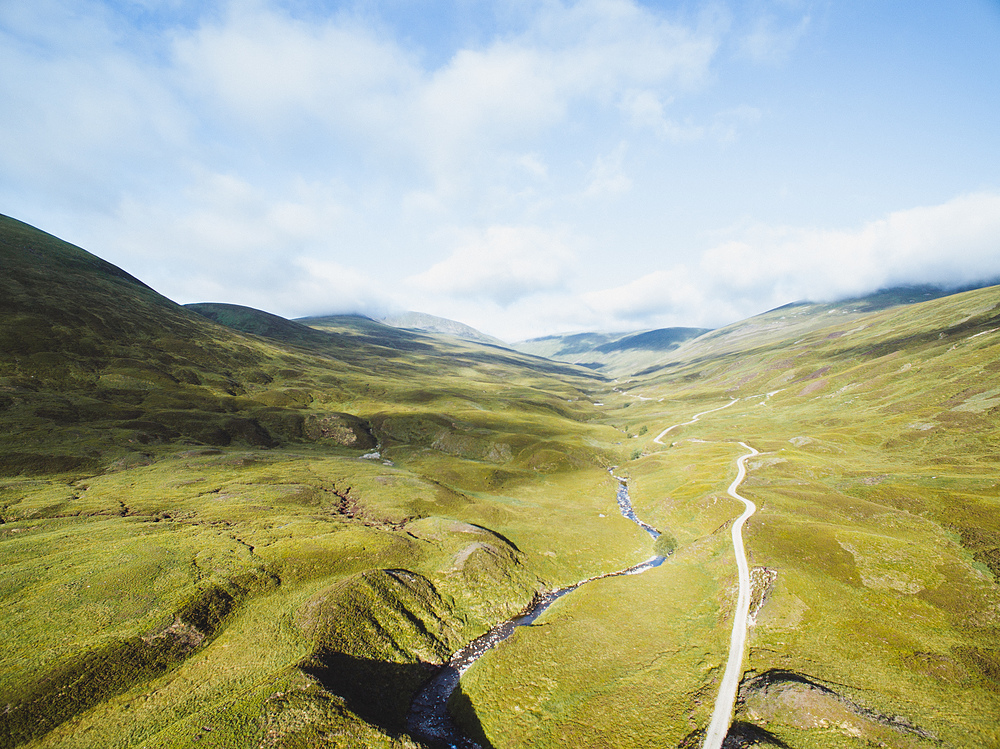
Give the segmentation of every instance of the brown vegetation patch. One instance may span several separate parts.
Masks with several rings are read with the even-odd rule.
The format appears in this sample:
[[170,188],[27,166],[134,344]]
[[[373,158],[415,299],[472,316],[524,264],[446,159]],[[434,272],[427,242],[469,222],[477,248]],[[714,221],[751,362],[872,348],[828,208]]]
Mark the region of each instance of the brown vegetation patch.
[[827,379],[820,379],[810,383],[801,389],[797,396],[801,397],[809,395],[825,386],[827,383]]
[[796,672],[779,669],[772,669],[760,674],[749,673],[741,683],[737,704],[737,711],[743,711],[753,720],[767,725],[771,723],[781,724],[798,729],[833,729],[850,736],[873,742],[884,741],[891,734],[901,734],[934,740],[934,736],[901,716],[888,716],[863,706],[835,690],[832,685]]

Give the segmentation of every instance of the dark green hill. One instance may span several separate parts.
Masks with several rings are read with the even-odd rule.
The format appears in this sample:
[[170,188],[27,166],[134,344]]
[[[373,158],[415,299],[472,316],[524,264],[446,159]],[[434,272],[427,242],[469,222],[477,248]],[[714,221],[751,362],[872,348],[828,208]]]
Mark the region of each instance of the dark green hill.
[[9,355],[30,356],[43,353],[73,357],[99,357],[113,348],[133,344],[141,345],[155,340],[167,330],[186,336],[196,336],[199,331],[190,314],[120,269],[78,248],[11,218],[0,216],[0,261],[4,270],[0,280],[0,313],[4,317],[0,334],[0,350]]
[[361,449],[375,446],[371,421],[394,423],[381,412],[411,403],[436,415],[454,395],[449,373],[480,371],[482,377],[518,377],[557,373],[579,378],[580,370],[495,347],[457,342],[450,344],[353,315],[310,320],[322,330],[242,306],[214,304],[180,307],[118,268],[85,251],[6,216],[0,220],[0,311],[0,475],[97,466],[158,444],[245,445],[270,447],[286,442],[323,440]]
[[619,340],[629,334],[623,333],[605,333],[588,332],[575,334],[544,336],[515,344],[519,350],[524,350],[554,358],[565,358],[594,351],[598,346],[603,345]]
[[525,606],[548,578],[562,585],[600,570],[612,556],[647,545],[624,525],[588,550],[609,495],[606,467],[617,460],[620,432],[600,423],[590,390],[604,381],[578,368],[492,346],[399,330],[356,315],[311,319],[307,325],[236,305],[204,304],[183,308],[96,256],[13,219],[0,218],[0,557],[5,640],[0,666],[0,746],[140,746],[155,734],[163,745],[189,745],[191,721],[219,746],[324,745],[332,734],[362,746],[412,746],[398,735],[410,693],[444,655]]
[[[135,446],[179,439],[216,445],[237,441],[258,445],[274,445],[275,438],[248,411],[249,404],[239,400],[249,388],[272,378],[274,353],[263,349],[168,300],[128,274],[85,251],[13,219],[0,217],[0,250],[4,271],[0,281],[0,398],[3,435],[0,439],[0,473],[45,471],[50,466],[90,465],[133,450]],[[70,439],[65,428],[72,425],[74,433]]]
[[931,284],[908,285],[886,288],[862,296],[845,298],[834,303],[837,307],[864,312],[875,312],[898,306],[920,303],[968,291],[996,285],[1000,279],[992,279],[979,283],[954,286],[946,286]]
[[317,345],[326,345],[330,338],[305,325],[256,309],[238,305],[221,303],[196,303],[184,305],[185,308],[222,325],[242,332],[273,339],[292,344]]
[[301,318],[297,321],[317,330],[340,337],[337,339],[346,344],[360,344],[370,347],[373,352],[383,348],[415,354],[433,354],[441,366],[477,366],[486,365],[509,366],[546,374],[563,375],[573,378],[581,377],[595,383],[603,381],[601,377],[579,368],[552,361],[546,357],[522,352],[503,346],[450,336],[444,337],[391,326],[360,315],[333,315]]

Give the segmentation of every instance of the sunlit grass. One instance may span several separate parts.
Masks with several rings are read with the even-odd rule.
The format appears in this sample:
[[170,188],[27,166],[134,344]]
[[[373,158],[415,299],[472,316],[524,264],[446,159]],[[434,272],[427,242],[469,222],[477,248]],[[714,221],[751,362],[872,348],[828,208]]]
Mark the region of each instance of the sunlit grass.
[[[743,441],[758,449],[741,492],[760,508],[744,529],[751,566],[768,568],[745,663],[750,677],[781,668],[831,689],[744,690],[736,715],[797,747],[923,746],[934,742],[884,718],[900,717],[951,746],[996,746],[1000,690],[1000,587],[998,290],[987,289],[903,308],[818,318],[799,309],[788,325],[721,334],[677,350],[673,364],[625,384],[496,349],[383,329],[374,321],[327,317],[311,331],[236,307],[228,323],[272,336],[243,335],[181,309],[92,257],[15,223],[6,222],[0,358],[0,595],[6,627],[0,679],[0,746],[107,747],[413,746],[401,722],[410,693],[451,651],[522,609],[535,593],[635,564],[654,553],[650,537],[618,514],[610,468],[627,479],[638,516],[671,536],[673,551],[666,564],[643,575],[600,580],[560,600],[532,627],[522,629],[469,670],[454,705],[464,726],[496,747],[679,745],[706,725],[725,658],[736,587],[728,525],[740,509],[726,494]],[[664,428],[730,402],[737,403],[652,441]]]

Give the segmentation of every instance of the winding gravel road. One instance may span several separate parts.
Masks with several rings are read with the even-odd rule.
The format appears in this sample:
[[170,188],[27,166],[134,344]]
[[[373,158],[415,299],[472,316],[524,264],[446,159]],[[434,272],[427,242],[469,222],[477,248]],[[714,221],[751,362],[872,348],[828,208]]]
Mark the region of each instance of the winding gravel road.
[[739,399],[734,398],[728,403],[716,408],[701,412],[695,415],[690,421],[673,425],[665,429],[656,437],[652,441],[663,446],[662,438],[671,431],[676,428],[692,424],[698,421],[701,416],[724,409],[736,403]]
[[[737,489],[746,476],[746,460],[760,453],[745,443],[739,442],[748,452],[737,459],[737,476],[727,490],[729,495],[745,504],[745,511],[732,525],[732,539],[738,566],[739,588],[736,610],[734,614],[729,653],[726,668],[702,749],[720,749],[729,730],[742,670],[750,603],[750,585],[749,570],[741,531],[746,521],[756,510],[755,504],[737,493]],[[663,446],[662,439],[673,429],[695,423],[703,416],[729,407],[739,400],[735,398],[722,406],[698,413],[690,421],[673,425],[663,430],[653,441]]]
[[729,730],[742,670],[750,602],[750,584],[749,571],[742,536],[742,529],[745,522],[756,510],[756,505],[736,492],[746,475],[745,461],[760,452],[741,441],[740,446],[750,451],[737,459],[738,474],[728,489],[729,495],[745,504],[745,511],[732,525],[732,538],[737,561],[739,577],[739,590],[730,643],[729,656],[710,724],[706,734],[703,749],[720,749]]

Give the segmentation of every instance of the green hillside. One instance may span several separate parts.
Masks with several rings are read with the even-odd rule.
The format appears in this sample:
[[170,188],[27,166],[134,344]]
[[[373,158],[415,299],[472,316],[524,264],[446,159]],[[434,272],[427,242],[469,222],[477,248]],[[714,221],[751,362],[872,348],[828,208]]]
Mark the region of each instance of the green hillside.
[[[637,512],[655,526],[671,528],[679,548],[668,563],[670,581],[643,576],[635,586],[590,591],[590,600],[567,603],[565,616],[541,639],[485,658],[463,688],[479,715],[503,715],[485,727],[490,737],[514,733],[520,738],[496,746],[558,745],[561,736],[582,737],[579,726],[600,724],[602,738],[621,745],[651,746],[655,735],[667,735],[666,745],[698,746],[722,666],[735,598],[735,571],[727,523],[741,511],[725,494],[742,441],[760,450],[740,491],[759,506],[745,533],[758,603],[737,710],[737,729],[765,745],[801,747],[921,746],[1000,747],[1000,528],[1000,286],[879,311],[779,310],[693,341],[677,360],[637,378],[605,404],[607,419],[632,433],[635,459],[619,470],[630,477]],[[586,631],[579,610],[583,606],[619,611],[617,626],[629,632],[628,641],[610,649]],[[533,661],[546,664],[547,678],[516,685],[510,675]],[[627,719],[605,720],[609,704],[626,706]],[[665,428],[721,406],[695,423],[676,427],[655,442]],[[623,614],[636,599],[644,605],[641,621]],[[594,688],[580,688],[581,672],[593,676]],[[559,664],[572,662],[573,687],[560,686],[571,678]],[[525,705],[543,705],[530,712],[516,712]]]
[[[602,571],[609,557],[640,553],[649,543],[624,523],[599,550],[581,551],[598,524],[576,518],[580,505],[605,508],[614,490],[605,466],[616,462],[620,432],[596,422],[589,390],[604,385],[585,371],[473,344],[441,342],[357,318],[326,320],[327,333],[252,310],[215,305],[181,308],[102,260],[6,217],[0,221],[3,316],[0,323],[0,532],[6,636],[0,676],[0,746],[181,746],[325,745],[335,735],[360,745],[411,745],[400,729],[409,693],[448,652],[524,606],[536,590]],[[353,677],[335,693],[321,686],[347,662]],[[540,527],[538,512],[554,522]]]
[[449,705],[461,727],[484,748],[700,746],[725,663],[736,595],[730,524],[741,509],[726,495],[743,442],[760,450],[740,491],[759,506],[744,532],[754,583],[753,619],[731,744],[781,747],[999,747],[1000,675],[1000,286],[929,299],[894,296],[830,305],[794,305],[685,341],[686,334],[661,331],[553,342],[637,364],[627,385],[562,361],[342,315],[292,321],[233,304],[176,305],[111,264],[14,219],[0,218],[0,589],[5,637],[0,659],[0,747],[418,747],[404,721],[412,694],[451,653],[526,606],[537,594],[630,566],[654,554],[650,536],[618,514],[615,475],[626,477],[637,514],[672,540],[673,554],[649,573],[597,579],[566,596],[468,669]]
[[918,285],[889,288],[867,295],[826,303],[798,302],[789,304],[716,330],[682,327],[623,333],[589,332],[541,337],[513,344],[513,348],[523,352],[582,366],[610,377],[624,378],[645,374],[680,361],[692,361],[786,340],[794,335],[825,327],[835,318],[845,322],[880,310],[932,300],[982,286],[971,286],[959,290],[930,285]]

